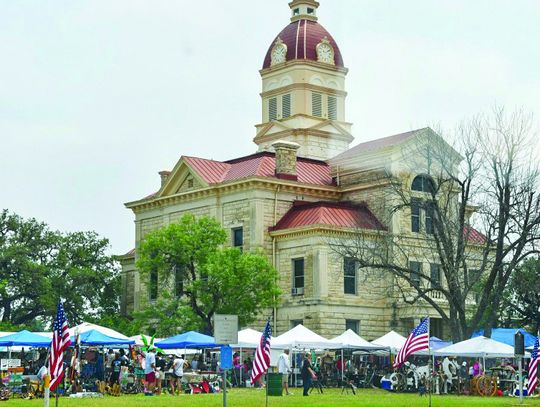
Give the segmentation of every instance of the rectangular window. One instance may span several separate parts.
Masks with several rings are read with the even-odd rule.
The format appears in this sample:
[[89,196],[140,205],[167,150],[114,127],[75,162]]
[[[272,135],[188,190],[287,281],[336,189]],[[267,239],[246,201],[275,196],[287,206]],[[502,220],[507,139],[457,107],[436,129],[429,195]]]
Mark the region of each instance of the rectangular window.
[[241,227],[237,227],[239,228],[234,228],[232,229],[232,233],[233,247],[238,247],[241,251],[243,248],[243,228]]
[[420,202],[417,200],[413,199],[412,201],[411,199],[411,207],[410,205],[411,213],[411,231],[416,233],[420,232]]
[[175,295],[177,298],[182,296],[183,295],[184,283],[185,267],[183,266],[178,266],[180,267],[175,267],[174,273],[175,281]]
[[303,257],[298,259],[293,259],[293,294],[298,295],[302,295],[304,287],[304,261]]
[[410,261],[409,264],[410,273],[411,285],[419,287],[420,283],[420,275],[422,271],[422,263],[414,261]]
[[442,338],[443,336],[443,322],[441,318],[430,318],[430,336],[434,336],[438,338]]
[[299,325],[303,324],[303,320],[301,319],[297,319],[293,320],[290,320],[290,325],[291,329]]
[[269,121],[272,121],[277,120],[277,98],[273,97],[275,98],[270,98],[268,104],[269,102]]
[[344,294],[357,294],[356,285],[357,287],[357,272],[356,261],[352,258],[344,258],[343,266],[344,278]]
[[440,265],[438,264],[430,264],[430,276],[432,281],[431,282],[431,288],[435,289],[440,288],[441,276],[440,269]]
[[286,94],[282,96],[282,118],[287,118],[291,116],[291,96],[290,94]]
[[293,15],[295,16],[300,14],[300,10],[299,8],[295,8],[293,11]]
[[328,118],[331,120],[337,120],[337,98],[329,95],[328,100]]
[[425,230],[426,234],[434,234],[434,225],[433,221],[434,215],[434,203],[430,202],[428,202],[427,204],[426,202],[425,217]]
[[313,92],[315,93],[312,93],[312,115],[318,117],[322,117],[322,94]]
[[352,330],[354,333],[359,334],[360,332],[360,321],[358,320],[353,320],[347,319],[345,323],[345,330]]
[[312,8],[307,8],[307,11],[308,15],[313,15],[314,13],[314,9]]
[[158,295],[158,271],[153,269],[150,273],[149,284],[149,299],[152,301],[156,300]]

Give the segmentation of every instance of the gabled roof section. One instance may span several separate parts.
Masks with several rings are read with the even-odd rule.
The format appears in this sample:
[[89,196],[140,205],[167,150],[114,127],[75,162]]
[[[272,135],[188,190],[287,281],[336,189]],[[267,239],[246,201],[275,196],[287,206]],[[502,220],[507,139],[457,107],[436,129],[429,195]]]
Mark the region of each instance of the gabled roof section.
[[464,234],[468,242],[473,244],[477,244],[481,245],[486,243],[487,239],[487,237],[483,234],[474,228],[470,226],[466,225],[465,227],[464,225]]
[[425,128],[419,129],[403,133],[382,138],[362,143],[359,144],[331,159],[334,160],[342,160],[350,158],[362,153],[379,150],[380,149],[394,146],[402,143],[410,138],[428,131],[433,131],[427,127]]
[[292,207],[282,218],[271,231],[290,229],[304,227],[314,225],[324,225],[333,227],[354,228],[377,230],[387,230],[382,224],[365,205],[361,204],[360,205],[347,202],[315,202],[295,201]]
[[[275,154],[270,152],[263,152],[223,162],[208,160],[200,158],[188,157],[184,157],[187,164],[203,179],[209,184],[216,184],[251,177],[260,177],[277,178],[275,174],[276,165],[275,160]],[[314,160],[297,157],[297,166],[298,182],[308,184],[329,186],[333,184],[330,168],[324,161]]]

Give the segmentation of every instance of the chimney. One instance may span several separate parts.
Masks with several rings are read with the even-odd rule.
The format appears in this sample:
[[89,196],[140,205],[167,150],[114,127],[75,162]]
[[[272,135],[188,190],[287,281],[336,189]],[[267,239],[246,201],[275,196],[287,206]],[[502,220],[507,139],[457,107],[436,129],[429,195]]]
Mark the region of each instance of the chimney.
[[171,172],[169,171],[160,171],[159,173],[161,180],[161,187],[163,187],[167,181],[169,176]]
[[275,171],[276,176],[281,179],[293,180],[297,181],[297,173],[296,169],[297,159],[297,151],[300,147],[298,143],[281,140],[279,140],[272,144],[275,151],[276,170]]

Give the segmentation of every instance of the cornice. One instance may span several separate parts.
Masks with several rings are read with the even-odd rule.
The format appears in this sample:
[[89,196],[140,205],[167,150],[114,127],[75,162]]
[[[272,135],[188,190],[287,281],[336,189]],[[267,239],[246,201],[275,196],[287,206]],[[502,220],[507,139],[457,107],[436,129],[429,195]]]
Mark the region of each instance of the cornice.
[[268,91],[261,92],[260,95],[262,97],[270,97],[278,95],[288,91],[297,90],[313,90],[318,92],[322,92],[333,95],[346,97],[348,93],[344,91],[328,87],[321,86],[307,83],[295,83],[282,87],[281,87]]
[[274,192],[276,186],[280,185],[280,192],[308,195],[315,196],[324,199],[339,199],[340,193],[337,187],[333,186],[321,186],[278,179],[270,179],[262,177],[251,177],[249,178],[215,185],[197,190],[180,193],[158,198],[129,202],[124,205],[128,208],[132,209],[134,213],[140,213],[147,210],[166,207],[166,206],[179,203],[190,202],[221,194],[242,191],[250,191],[254,189],[267,189]]
[[286,240],[295,239],[300,237],[319,236],[321,235],[345,238],[349,238],[359,234],[376,237],[382,234],[386,235],[389,232],[377,230],[354,228],[347,228],[322,224],[316,224],[307,226],[274,231],[270,231],[269,235],[276,238],[278,240]]
[[311,60],[303,59],[293,59],[295,60],[290,60],[283,63],[272,66],[259,70],[260,75],[263,76],[289,68],[303,65],[309,67],[316,68],[328,71],[338,72],[346,75],[348,72],[348,68],[338,66]]

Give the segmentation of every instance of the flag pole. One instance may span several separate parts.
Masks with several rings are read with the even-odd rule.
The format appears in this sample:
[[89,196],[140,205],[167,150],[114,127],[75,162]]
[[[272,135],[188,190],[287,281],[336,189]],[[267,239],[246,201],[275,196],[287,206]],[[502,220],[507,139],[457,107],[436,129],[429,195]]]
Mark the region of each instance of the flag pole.
[[[428,368],[428,371],[428,372],[430,376],[429,381],[430,381],[429,392],[429,407],[432,407],[432,397],[433,379],[434,375],[433,377],[434,366],[435,360],[431,358],[430,334],[430,319],[428,316],[428,352],[429,358],[432,362],[431,372],[430,373]],[[429,367],[429,360],[428,362],[428,367]]]
[[266,407],[268,407],[269,396],[268,391],[269,384],[268,379],[268,369],[267,369],[265,374],[265,378],[266,396]]

